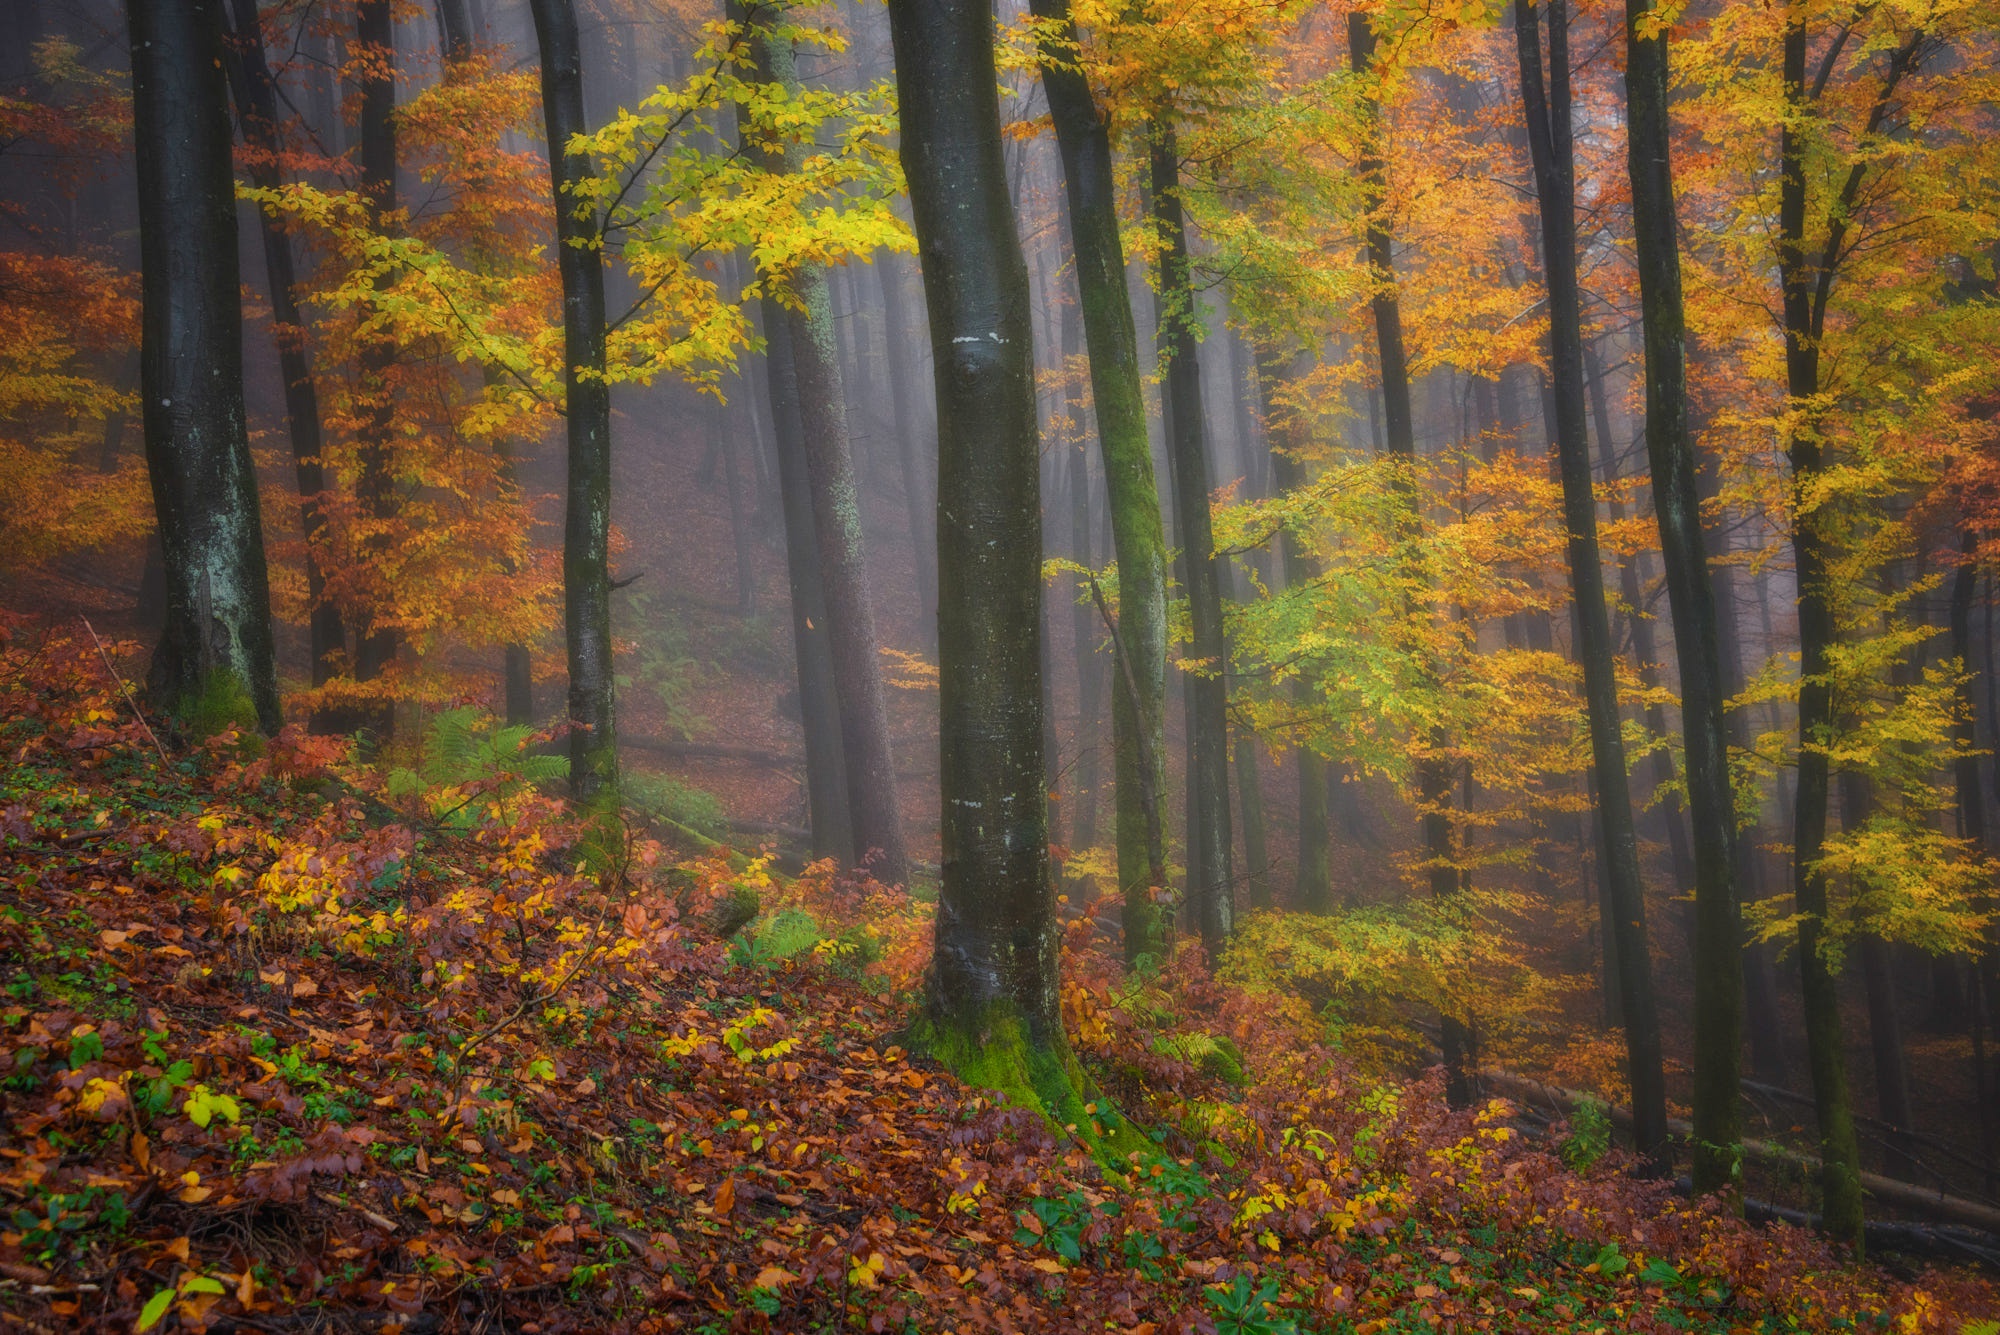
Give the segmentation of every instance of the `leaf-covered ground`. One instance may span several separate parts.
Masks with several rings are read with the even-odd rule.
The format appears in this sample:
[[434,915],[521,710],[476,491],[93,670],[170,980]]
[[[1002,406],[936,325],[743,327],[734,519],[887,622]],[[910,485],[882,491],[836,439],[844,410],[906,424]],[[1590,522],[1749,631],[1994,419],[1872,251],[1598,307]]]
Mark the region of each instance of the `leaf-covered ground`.
[[1136,1119],[1157,1149],[1105,1166],[1072,1134],[998,1105],[897,1044],[927,943],[925,904],[824,870],[781,884],[741,858],[691,860],[637,835],[587,861],[564,809],[467,752],[467,777],[401,798],[331,743],[290,733],[267,745],[228,734],[194,747],[143,729],[90,641],[15,625],[0,658],[0,943],[5,1116],[0,1135],[0,1320],[41,1330],[972,1330],[1173,1332],[1968,1330],[2000,1306],[1990,1285],[1958,1273],[1903,1280],[1843,1263],[1808,1234],[1750,1228],[1620,1175],[1614,1158],[1580,1176],[1513,1127],[1504,1101],[1452,1114],[1434,1086],[1363,1081],[1281,1006],[1224,988],[1186,962],[1143,984],[1124,980],[1075,933],[1065,997],[1075,1042],[1112,1104]]

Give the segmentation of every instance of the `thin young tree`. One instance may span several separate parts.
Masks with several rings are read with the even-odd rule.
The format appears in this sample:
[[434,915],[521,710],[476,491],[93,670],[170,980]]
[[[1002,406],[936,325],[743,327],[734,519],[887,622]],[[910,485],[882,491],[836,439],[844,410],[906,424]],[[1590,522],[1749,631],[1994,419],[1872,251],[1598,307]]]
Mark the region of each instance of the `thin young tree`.
[[616,791],[615,687],[610,615],[609,539],[611,476],[610,394],[606,373],[606,311],[600,224],[595,208],[577,196],[591,169],[586,157],[569,151],[570,140],[586,131],[580,42],[574,0],[529,0],[541,57],[541,82],[563,300],[568,493],[566,498],[563,564],[572,796],[585,801]]
[[[390,0],[358,0],[355,10],[355,37],[349,53],[363,60],[359,89],[361,192],[367,203],[372,225],[378,233],[391,226],[398,211],[395,24]],[[384,332],[362,337],[357,358],[357,440],[360,447],[359,501],[368,518],[379,523],[394,518],[396,502],[392,460],[396,407],[391,379],[397,352],[395,339]],[[358,631],[354,679],[364,683],[379,678],[397,656],[399,636],[390,623],[392,610],[377,599],[368,606]],[[394,711],[386,702],[376,702],[366,710],[367,727],[384,740],[393,731]],[[365,560],[374,544],[363,542],[359,552]]]
[[1189,729],[1189,825],[1186,838],[1190,909],[1210,958],[1216,960],[1234,926],[1231,811],[1229,802],[1227,648],[1222,617],[1220,576],[1213,542],[1209,504],[1212,487],[1195,324],[1198,319],[1180,188],[1180,166],[1170,111],[1154,124],[1150,140],[1150,191],[1154,222],[1160,236],[1157,277],[1166,420],[1192,633],[1192,660],[1199,665],[1188,671]]
[[[1864,1230],[1859,1157],[1843,1041],[1838,979],[1822,950],[1829,912],[1828,874],[1822,866],[1831,784],[1830,745],[1836,731],[1833,661],[1837,641],[1836,594],[1831,585],[1835,517],[1816,495],[1830,466],[1821,432],[1821,357],[1826,317],[1851,223],[1868,174],[1869,158],[1858,156],[1825,208],[1823,246],[1808,245],[1808,125],[1845,36],[1821,60],[1821,71],[1809,81],[1807,14],[1803,5],[1788,9],[1782,56],[1786,116],[1780,129],[1779,261],[1789,403],[1786,446],[1795,497],[1791,519],[1800,646],[1798,782],[1794,813],[1793,875],[1805,1024],[1819,1135],[1824,1228],[1860,1249]],[[1891,53],[1861,139],[1876,137],[1893,106],[1898,87],[1917,68],[1926,34],[1920,26]]]
[[[833,686],[837,700],[849,815],[855,852],[875,877],[888,884],[908,883],[908,864],[889,731],[886,696],[864,554],[860,511],[830,288],[824,266],[807,262],[778,277],[790,291],[780,306],[790,350],[828,624]],[[767,32],[756,37],[751,47],[760,78],[793,91],[799,86],[791,42]],[[767,171],[791,170],[793,148],[761,155]]]
[[[1671,1170],[1663,1063],[1617,684],[1616,655],[1605,599],[1597,533],[1594,479],[1587,432],[1581,311],[1577,270],[1567,0],[1550,0],[1545,26],[1535,0],[1516,0],[1515,13],[1522,100],[1539,205],[1550,332],[1550,370],[1572,596],[1596,783],[1599,831],[1603,860],[1600,881],[1613,931],[1605,949],[1614,954],[1632,1092],[1635,1145],[1657,1174]],[[1548,65],[1544,76],[1541,30],[1547,26]]]
[[[1383,208],[1386,191],[1385,164],[1372,144],[1357,166],[1367,189],[1370,209],[1365,228],[1366,255],[1373,285],[1371,303],[1380,372],[1386,453],[1401,473],[1397,484],[1402,503],[1398,514],[1400,561],[1416,574],[1422,520],[1415,476],[1416,451],[1410,380],[1393,259],[1393,238]],[[1430,890],[1436,900],[1450,900],[1462,886],[1455,859],[1450,807],[1454,786],[1449,761],[1441,755],[1447,739],[1440,733],[1425,739],[1427,753],[1417,761],[1417,791]],[[1440,1016],[1442,1053],[1447,1077],[1447,1096],[1456,1107],[1470,1102],[1474,1033],[1465,1016],[1447,1013]],[[1372,75],[1377,41],[1369,14],[1350,14],[1347,31],[1351,71],[1358,76]],[[1371,96],[1364,107],[1369,120],[1379,125],[1380,108]],[[1418,615],[1413,607],[1404,609],[1406,617]]]
[[1129,963],[1164,951],[1163,923],[1155,901],[1154,868],[1165,864],[1159,813],[1165,806],[1166,546],[1144,407],[1142,368],[1119,235],[1118,190],[1106,121],[1076,60],[1076,28],[1066,0],[1030,0],[1034,15],[1049,24],[1049,38],[1041,54],[1041,73],[1060,152],[1114,549],[1119,572],[1116,650],[1125,666],[1113,672],[1113,722],[1118,868],[1125,956]]
[[[340,607],[326,595],[320,548],[326,529],[324,502],[327,485],[322,459],[322,420],[303,319],[295,293],[296,272],[290,235],[269,212],[259,210],[260,234],[291,447],[304,543],[303,563],[308,599],[309,680],[316,689],[329,680],[347,649]],[[282,185],[280,119],[257,0],[235,0],[230,48],[226,65],[246,149],[245,173],[258,188],[274,189]],[[342,720],[324,710],[314,715],[314,730],[341,731]]]
[[1739,1189],[1741,1164],[1740,1057],[1742,1017],[1741,931],[1731,863],[1736,821],[1728,763],[1716,607],[1701,522],[1694,452],[1688,424],[1686,332],[1672,175],[1667,33],[1654,0],[1626,0],[1628,158],[1646,373],[1646,435],[1654,503],[1673,624],[1681,688],[1685,773],[1695,860],[1695,1072],[1693,1096],[1692,1181],[1698,1195]]
[[243,397],[238,241],[221,0],[133,0],[127,7],[140,237],[142,312],[141,373],[145,443],[166,578],[166,617],[148,672],[149,692],[163,705],[212,713],[247,701],[259,726],[274,733],[280,724],[266,563],[256,478],[248,444]]
[[901,149],[925,279],[939,418],[939,628],[942,875],[926,1021],[936,1053],[989,1086],[1009,1089],[1069,1122],[1077,1096],[1059,1010],[1057,934],[1043,787],[1038,436],[1028,277],[1008,193],[997,92],[992,12],[985,0],[890,0],[890,19],[902,123]]

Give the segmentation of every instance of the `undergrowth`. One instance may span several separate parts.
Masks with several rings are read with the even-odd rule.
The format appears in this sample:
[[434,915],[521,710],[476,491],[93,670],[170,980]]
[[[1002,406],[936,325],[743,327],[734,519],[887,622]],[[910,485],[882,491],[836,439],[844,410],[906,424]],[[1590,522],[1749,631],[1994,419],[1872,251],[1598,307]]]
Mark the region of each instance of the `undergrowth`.
[[[566,809],[506,762],[527,739],[451,724],[461,764],[383,782],[333,742],[287,731],[258,754],[221,735],[159,756],[87,643],[16,629],[1,655],[0,952],[9,963],[1,1012],[0,1311],[46,1330],[373,1328],[394,1318],[441,1330],[944,1331],[1278,1332],[1976,1330],[1993,1288],[1951,1272],[1900,1282],[1792,1229],[1758,1230],[1635,1179],[1580,1125],[1564,1158],[1521,1137],[1503,1100],[1451,1113],[1433,1081],[1382,1085],[1327,1048],[1313,1016],[1217,982],[1185,954],[1136,981],[1070,931],[1063,1002],[1072,1047],[1102,1097],[1082,1107],[1091,1135],[1004,1106],[896,1047],[927,954],[929,904],[823,865],[781,881],[763,863],[630,838],[608,868],[585,873]],[[1091,1153],[1121,1117],[1141,1148]]]

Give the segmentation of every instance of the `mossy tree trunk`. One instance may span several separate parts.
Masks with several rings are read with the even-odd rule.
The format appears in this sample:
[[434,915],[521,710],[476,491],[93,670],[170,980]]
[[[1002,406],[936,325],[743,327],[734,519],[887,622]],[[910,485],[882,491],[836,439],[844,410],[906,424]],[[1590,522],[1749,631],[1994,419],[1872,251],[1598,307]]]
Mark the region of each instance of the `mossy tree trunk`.
[[530,0],[541,56],[541,84],[555,209],[558,262],[563,287],[568,488],[565,512],[563,565],[572,795],[585,802],[616,791],[615,684],[611,629],[608,543],[611,482],[610,396],[606,373],[606,319],[600,219],[572,196],[592,169],[587,159],[564,150],[572,138],[586,131],[580,44],[574,0]]
[[1157,270],[1160,311],[1158,340],[1163,354],[1164,397],[1192,635],[1188,681],[1190,770],[1187,872],[1190,909],[1211,960],[1217,959],[1234,925],[1231,811],[1229,798],[1228,653],[1222,614],[1220,574],[1213,544],[1210,512],[1211,476],[1196,334],[1197,313],[1181,197],[1178,153],[1170,110],[1154,123],[1150,146],[1151,203],[1161,242]]
[[1061,156],[1114,549],[1118,565],[1118,635],[1129,670],[1113,671],[1113,722],[1119,891],[1122,897],[1124,949],[1128,964],[1164,951],[1164,925],[1154,897],[1153,869],[1165,862],[1147,807],[1165,809],[1166,547],[1143,399],[1141,359],[1126,282],[1117,211],[1118,194],[1107,125],[1086,79],[1060,44],[1077,36],[1066,0],[1031,0],[1032,13],[1055,26],[1056,45],[1043,53],[1041,72]]
[[1715,601],[1704,542],[1686,395],[1686,338],[1671,169],[1667,38],[1651,0],[1626,0],[1628,169],[1631,183],[1646,372],[1646,432],[1653,497],[1672,615],[1682,695],[1685,770],[1695,861],[1695,1073],[1693,1103],[1692,1181],[1697,1194],[1739,1189],[1741,1156],[1740,1073],[1741,1014],[1740,925],[1732,871],[1735,818],[1728,765]]
[[1616,960],[1617,998],[1625,1035],[1636,1148],[1657,1175],[1671,1172],[1663,1059],[1617,685],[1616,654],[1605,602],[1592,463],[1587,435],[1581,307],[1577,276],[1567,0],[1550,0],[1547,17],[1548,68],[1544,76],[1540,17],[1535,0],[1516,0],[1515,13],[1523,103],[1540,213],[1551,339],[1552,400],[1578,652],[1582,663],[1603,864],[1601,882],[1610,931],[1605,952]]
[[1048,854],[1042,729],[1038,443],[1029,283],[1005,180],[991,10],[984,0],[890,0],[890,19],[902,120],[901,149],[925,278],[939,423],[938,512],[942,875],[924,1036],[931,1049],[971,1080],[1006,1091],[1066,1122],[1083,1120],[1060,1017],[1055,897]]
[[208,715],[244,703],[265,732],[279,727],[267,570],[255,473],[248,446],[243,398],[237,226],[221,0],[134,0],[127,5],[140,233],[142,314],[141,375],[146,453],[163,555],[167,615],[148,673],[149,690],[158,702]]

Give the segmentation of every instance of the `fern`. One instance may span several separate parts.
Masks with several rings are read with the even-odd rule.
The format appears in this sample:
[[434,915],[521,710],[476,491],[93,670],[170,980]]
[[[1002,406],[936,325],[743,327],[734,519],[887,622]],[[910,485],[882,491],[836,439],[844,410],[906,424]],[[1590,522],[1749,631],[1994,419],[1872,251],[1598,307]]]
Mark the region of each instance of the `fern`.
[[477,817],[462,789],[475,784],[491,784],[502,801],[521,785],[535,785],[567,777],[569,765],[566,756],[533,753],[529,748],[535,729],[525,725],[494,727],[490,717],[474,707],[466,706],[438,712],[426,726],[417,769],[392,769],[388,784],[391,796],[425,795],[434,817],[453,825],[475,824]]

